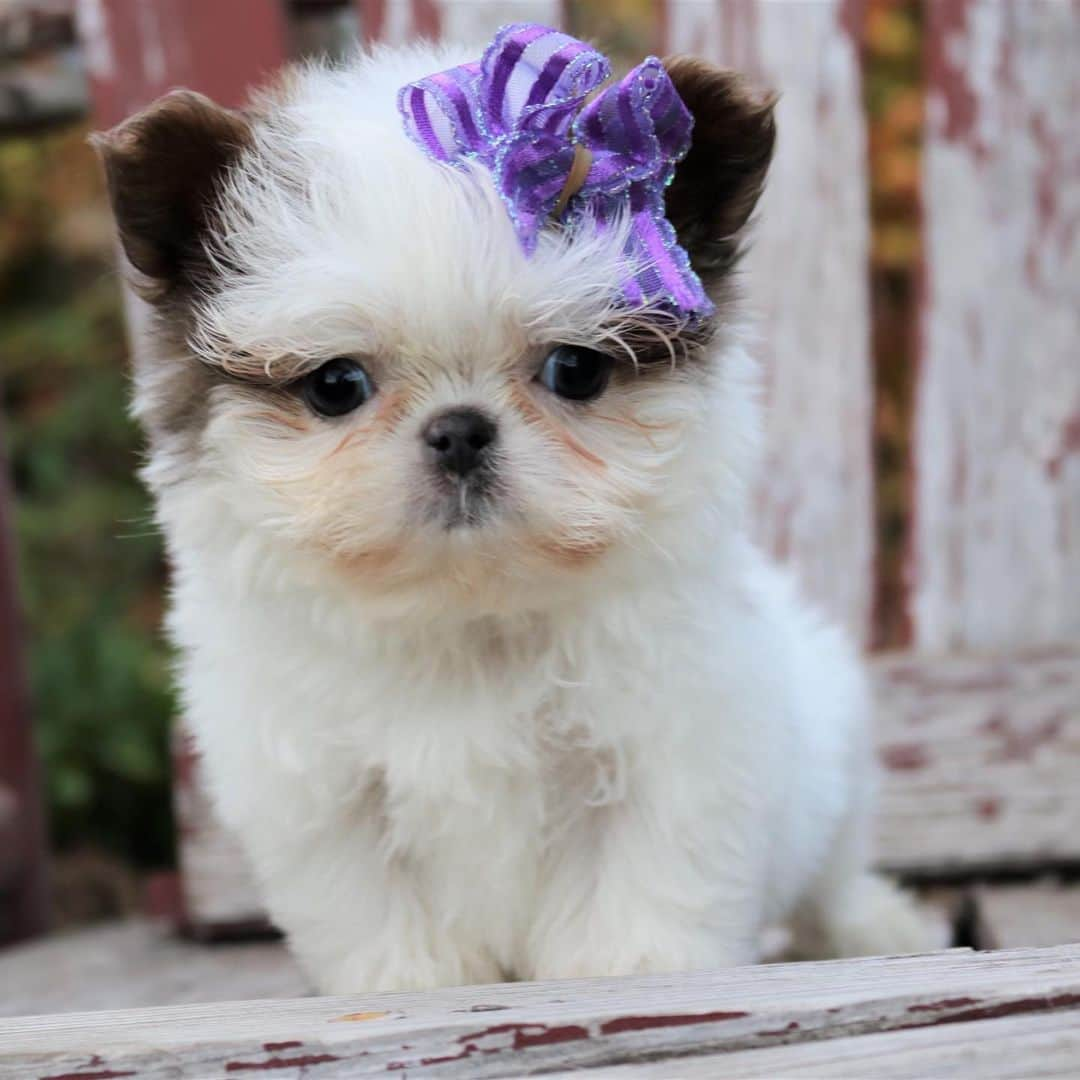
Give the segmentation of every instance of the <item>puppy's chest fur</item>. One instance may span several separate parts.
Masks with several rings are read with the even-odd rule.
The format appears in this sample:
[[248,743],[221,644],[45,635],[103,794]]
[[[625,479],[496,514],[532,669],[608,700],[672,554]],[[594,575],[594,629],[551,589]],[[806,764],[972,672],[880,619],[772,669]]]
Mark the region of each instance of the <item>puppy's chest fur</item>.
[[[533,625],[517,635],[502,636],[488,627],[473,627],[455,640],[418,640],[357,660],[346,650],[330,658],[322,654],[324,678],[338,685],[327,697],[339,703],[311,719],[309,751],[315,756],[303,770],[302,781],[318,776],[328,781],[316,805],[328,829],[341,830],[343,822],[356,822],[358,844],[372,840],[405,889],[477,941],[485,941],[506,970],[513,970],[533,896],[567,829],[583,828],[592,809],[614,793],[617,750],[595,730],[604,712],[572,661],[562,654],[543,625]],[[264,690],[281,705],[290,692],[288,676]]]
[[[603,662],[592,648],[588,676],[574,644],[558,639],[545,619],[506,627],[484,622],[411,634],[373,632],[369,640],[333,643],[319,636],[280,647],[295,614],[280,610],[269,616],[257,612],[245,632],[263,639],[242,663],[247,670],[241,678],[234,663],[220,668],[220,677],[250,695],[248,715],[259,718],[246,733],[232,721],[232,736],[275,756],[269,771],[321,778],[304,793],[309,817],[337,821],[348,808],[379,832],[378,841],[389,857],[407,860],[416,868],[428,862],[481,867],[499,861],[540,858],[560,828],[613,791],[618,748],[603,726],[626,718],[612,697],[610,671],[622,665],[605,648]],[[222,738],[223,723],[201,733],[210,741]],[[237,638],[238,629],[212,635],[224,644]],[[215,666],[192,665],[193,678]],[[235,614],[226,607],[217,610],[229,622]]]

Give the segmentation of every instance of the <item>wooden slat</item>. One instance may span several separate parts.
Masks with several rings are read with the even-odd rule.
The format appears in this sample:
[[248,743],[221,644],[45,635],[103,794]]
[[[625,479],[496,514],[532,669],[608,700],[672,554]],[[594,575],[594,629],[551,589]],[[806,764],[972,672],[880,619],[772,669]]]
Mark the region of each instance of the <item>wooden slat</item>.
[[1064,885],[1045,881],[1010,885],[1003,884],[983,885],[974,890],[976,941],[981,948],[1039,947],[1080,942],[1080,884]]
[[878,688],[878,738],[884,771],[878,827],[880,861],[909,874],[1068,865],[1080,860],[1080,644],[1016,655],[927,658],[905,655],[882,657],[873,668]]
[[492,1077],[648,1060],[662,1076],[681,1067],[661,1064],[675,1056],[737,1051],[876,1033],[972,1022],[1004,1016],[1040,1017],[1067,1008],[1080,1024],[1080,947],[979,954],[962,950],[916,957],[776,965],[681,975],[457,988],[422,994],[380,994],[281,1002],[268,1001],[0,1020],[0,1077],[133,1074],[145,1079],[214,1076],[254,1070],[281,1070],[276,1075],[319,1077],[362,1076],[402,1071],[411,1076]]
[[[772,1048],[680,1058],[667,1064],[662,1073],[684,1080],[759,1080],[766,1077],[850,1078],[854,1080],[917,1080],[955,1078],[966,1080],[1029,1080],[1033,1076],[1071,1080],[1080,1074],[1080,1025],[1075,1009],[962,1023],[919,1027],[908,1030],[799,1043]],[[591,1080],[615,1080],[657,1077],[657,1063],[647,1062],[601,1069],[588,1074]],[[547,1080],[559,1080],[572,1075],[577,1080],[581,1073],[556,1073]]]
[[1076,106],[1080,96],[1080,18],[1075,4],[1045,0],[936,0],[926,6],[927,120],[923,160],[925,294],[914,444],[914,547],[911,566],[914,635],[917,646],[934,652],[955,648],[1022,648],[1080,636],[1080,243],[1080,142]]
[[838,0],[804,3],[751,0],[721,4],[705,0],[667,0],[662,49],[694,53],[748,73],[759,86],[779,90],[777,152],[759,212],[759,228],[745,266],[745,292],[762,338],[754,350],[766,364],[768,457],[758,498],[758,532],[768,547],[796,569],[807,593],[865,644],[869,638],[873,588],[873,517],[870,444],[872,402],[868,284],[869,234],[866,168],[866,140],[859,59],[857,4]]

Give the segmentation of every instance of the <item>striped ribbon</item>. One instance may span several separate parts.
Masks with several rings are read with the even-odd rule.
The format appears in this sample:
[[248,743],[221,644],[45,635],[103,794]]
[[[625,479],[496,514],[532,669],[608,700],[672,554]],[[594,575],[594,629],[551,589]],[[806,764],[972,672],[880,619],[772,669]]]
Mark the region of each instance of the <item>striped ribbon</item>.
[[[606,58],[586,44],[556,30],[534,24],[513,24],[500,29],[479,61],[458,66],[404,86],[399,93],[399,106],[408,135],[435,161],[458,165],[475,160],[490,169],[526,253],[534,252],[540,230],[554,219],[564,227],[608,229],[625,215],[631,219],[625,252],[626,276],[621,285],[624,302],[635,308],[659,307],[690,322],[709,316],[714,309],[664,213],[664,191],[690,146],[693,120],[659,59],[650,56],[623,79],[607,86],[611,68]],[[571,172],[586,150],[589,166],[577,189],[567,199],[568,189],[580,179]]]

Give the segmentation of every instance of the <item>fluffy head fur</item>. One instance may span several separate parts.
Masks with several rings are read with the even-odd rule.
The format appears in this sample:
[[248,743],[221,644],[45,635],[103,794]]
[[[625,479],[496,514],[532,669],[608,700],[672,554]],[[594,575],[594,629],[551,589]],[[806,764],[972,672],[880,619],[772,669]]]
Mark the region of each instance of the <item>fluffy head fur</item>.
[[[736,77],[693,61],[673,61],[669,71],[696,117],[694,144],[668,191],[668,213],[719,309],[715,324],[690,330],[651,310],[626,310],[619,302],[621,236],[547,229],[534,256],[525,258],[488,174],[434,165],[405,137],[394,103],[399,86],[479,53],[422,48],[367,56],[344,69],[302,68],[244,114],[229,113],[190,93],[172,95],[99,141],[124,249],[155,314],[136,371],[136,411],[151,437],[147,470],[174,561],[173,629],[186,707],[218,806],[252,858],[270,908],[322,989],[341,992],[523,977],[598,975],[707,966],[750,959],[761,921],[785,916],[802,897],[831,951],[921,945],[919,927],[900,898],[865,873],[865,695],[858,667],[841,637],[800,606],[791,587],[746,540],[744,514],[757,430],[750,366],[735,333],[730,269],[773,148],[771,104],[753,99]],[[460,406],[480,410],[498,427],[489,481],[481,494],[434,475],[422,432],[434,416]],[[610,386],[588,403],[558,399],[536,377],[555,344],[585,345],[616,357]],[[364,406],[332,420],[315,413],[298,390],[301,378],[335,356],[361,360],[377,390]]]
[[[299,69],[243,116],[188,93],[173,94],[100,141],[124,247],[158,313],[157,354],[139,370],[136,408],[156,444],[148,478],[157,489],[192,481],[273,548],[302,554],[312,568],[392,611],[441,603],[473,613],[536,607],[580,590],[582,577],[626,568],[626,556],[672,549],[680,517],[718,499],[735,508],[752,432],[740,389],[716,398],[715,383],[740,381],[737,361],[718,366],[706,345],[728,339],[731,252],[760,189],[774,139],[770,105],[758,103],[734,76],[694,62],[674,62],[670,71],[696,113],[699,134],[671,189],[671,213],[724,312],[718,325],[690,330],[658,311],[624,309],[618,300],[623,235],[547,230],[534,257],[525,257],[488,173],[434,166],[404,135],[393,97],[398,85],[462,58],[423,50],[383,55],[343,70]],[[481,527],[446,529],[442,503],[448,496],[432,482],[419,434],[433,414],[452,406],[481,406],[499,425],[494,492]],[[534,379],[545,356],[558,343],[589,345],[616,357],[615,377],[601,400],[584,405],[561,402]],[[331,421],[313,414],[295,389],[301,376],[339,355],[362,360],[379,392],[357,412]]]

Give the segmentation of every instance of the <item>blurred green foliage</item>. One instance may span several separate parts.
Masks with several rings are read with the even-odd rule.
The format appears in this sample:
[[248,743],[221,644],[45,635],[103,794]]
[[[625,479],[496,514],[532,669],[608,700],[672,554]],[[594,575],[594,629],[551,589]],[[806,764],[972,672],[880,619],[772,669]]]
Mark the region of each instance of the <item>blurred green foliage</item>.
[[8,456],[14,480],[21,595],[27,622],[31,687],[38,742],[44,762],[53,846],[59,850],[92,846],[112,850],[144,866],[171,860],[167,732],[172,705],[167,654],[158,629],[164,576],[160,541],[151,523],[148,499],[135,478],[140,440],[126,413],[127,383],[120,289],[112,265],[108,222],[94,162],[81,129],[0,143],[0,362]]

